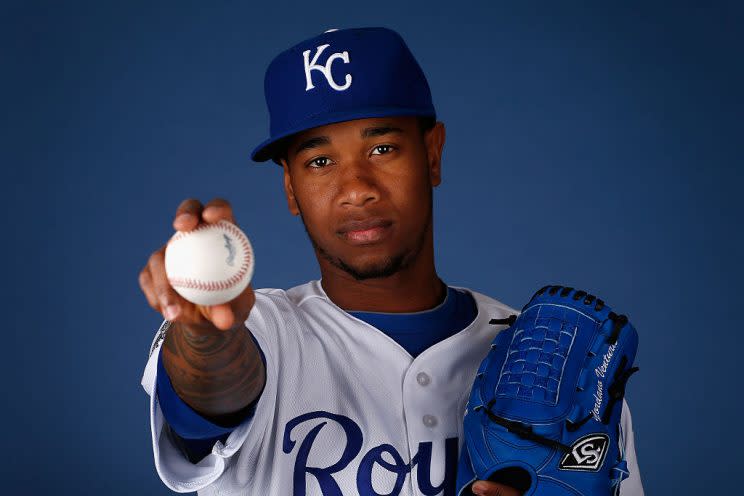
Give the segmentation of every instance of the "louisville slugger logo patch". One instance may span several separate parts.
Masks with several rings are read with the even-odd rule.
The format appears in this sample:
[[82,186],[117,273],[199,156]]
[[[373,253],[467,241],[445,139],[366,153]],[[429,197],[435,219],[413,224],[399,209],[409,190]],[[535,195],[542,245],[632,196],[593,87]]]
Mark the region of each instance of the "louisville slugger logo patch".
[[609,437],[605,434],[596,433],[585,436],[577,440],[571,447],[571,451],[564,455],[559,466],[560,470],[587,471],[598,471],[602,465],[606,456],[609,441]]

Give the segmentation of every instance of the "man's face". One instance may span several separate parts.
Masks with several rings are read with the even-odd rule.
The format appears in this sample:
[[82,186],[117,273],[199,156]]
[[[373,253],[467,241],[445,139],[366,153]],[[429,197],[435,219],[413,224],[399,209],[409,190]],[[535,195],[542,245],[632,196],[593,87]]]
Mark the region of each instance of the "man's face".
[[440,123],[423,133],[416,117],[387,117],[355,120],[315,128],[294,136],[288,143],[286,157],[283,161],[285,189],[290,212],[301,217],[321,263],[325,263],[360,280],[390,276],[412,264],[432,238],[432,188],[440,183],[440,163],[444,137],[444,126]]

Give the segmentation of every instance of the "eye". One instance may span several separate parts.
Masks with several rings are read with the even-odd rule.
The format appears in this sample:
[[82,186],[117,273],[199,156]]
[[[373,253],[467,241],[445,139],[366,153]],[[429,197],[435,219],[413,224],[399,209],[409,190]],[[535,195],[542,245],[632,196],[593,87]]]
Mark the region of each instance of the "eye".
[[320,156],[322,157],[319,157],[315,158],[308,162],[307,166],[311,168],[322,168],[330,164],[330,159],[327,157]]
[[373,148],[372,155],[381,155],[386,154],[392,151],[395,148],[391,145],[385,144],[383,145],[378,145]]

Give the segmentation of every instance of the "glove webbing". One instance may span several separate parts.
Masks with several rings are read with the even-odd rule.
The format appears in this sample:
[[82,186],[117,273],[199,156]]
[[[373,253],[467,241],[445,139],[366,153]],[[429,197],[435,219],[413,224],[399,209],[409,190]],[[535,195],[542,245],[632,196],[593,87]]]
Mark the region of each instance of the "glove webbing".
[[[613,323],[613,329],[611,334],[607,341],[610,345],[616,343],[618,338],[619,333],[623,326],[628,323],[628,318],[624,315],[618,315],[610,310],[608,317]],[[585,291],[579,290],[574,293],[572,297],[573,301],[579,301],[582,297],[584,305],[594,305],[594,311],[600,312],[605,305],[604,301]],[[550,295],[554,296],[560,289],[560,297],[567,297],[575,288],[556,285],[554,286],[546,286],[537,291],[533,298],[542,295],[547,291]]]
[[571,447],[559,442],[541,435],[534,432],[532,426],[498,416],[491,411],[495,400],[492,399],[484,410],[488,417],[495,423],[504,427],[510,432],[514,433],[522,439],[534,441],[544,445],[567,453],[571,451]]
[[[613,322],[612,331],[607,340],[607,344],[616,344],[621,330],[628,322],[627,316],[623,315],[619,315],[612,311],[609,311],[608,318]],[[604,308],[605,302],[597,297],[582,290],[574,292],[572,298],[575,302],[584,298],[583,303],[588,306],[594,304],[594,310],[598,312]],[[551,295],[553,296],[560,291],[560,297],[566,297],[575,289],[571,287],[565,287],[557,285],[552,286],[548,285],[537,291],[533,297],[524,308],[527,308],[534,298],[543,294],[547,291]],[[504,319],[492,319],[489,323],[493,325],[513,325],[518,316],[512,315]]]

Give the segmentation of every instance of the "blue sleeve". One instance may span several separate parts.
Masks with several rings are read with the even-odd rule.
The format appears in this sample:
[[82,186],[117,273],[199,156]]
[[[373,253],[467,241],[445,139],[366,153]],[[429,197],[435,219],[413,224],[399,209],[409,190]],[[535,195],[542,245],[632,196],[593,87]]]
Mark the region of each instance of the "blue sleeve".
[[[164,417],[176,438],[176,442],[192,463],[196,463],[210,453],[214,444],[218,440],[224,443],[231,432],[239,425],[252,416],[260,394],[246,410],[245,416],[233,425],[218,425],[208,420],[194,410],[181,399],[173,388],[169,377],[162,363],[162,347],[159,352],[157,364],[156,392]],[[266,364],[264,355],[254,338],[254,342],[258,348],[264,365]]]

